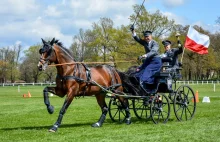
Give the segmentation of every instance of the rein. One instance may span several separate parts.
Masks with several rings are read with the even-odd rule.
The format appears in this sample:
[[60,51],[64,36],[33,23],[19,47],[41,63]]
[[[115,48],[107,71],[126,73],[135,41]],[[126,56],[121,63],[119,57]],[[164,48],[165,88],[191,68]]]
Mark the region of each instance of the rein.
[[84,64],[110,64],[117,63],[121,63],[125,62],[123,63],[130,62],[136,62],[136,60],[131,60],[129,61],[124,61],[110,62],[75,62],[69,63],[55,64],[47,65],[50,66],[59,66],[66,65],[79,64],[83,63]]

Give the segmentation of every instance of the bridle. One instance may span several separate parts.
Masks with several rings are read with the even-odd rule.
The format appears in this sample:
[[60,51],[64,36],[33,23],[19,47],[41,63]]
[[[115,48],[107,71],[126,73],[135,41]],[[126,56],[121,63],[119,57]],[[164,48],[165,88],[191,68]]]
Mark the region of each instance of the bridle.
[[[40,60],[39,58],[39,62],[40,64],[41,62],[42,69],[44,69],[45,70],[50,63],[50,62],[49,58],[50,59],[52,55],[53,50],[54,52],[53,46],[49,44],[45,44],[44,43],[43,48],[40,49],[39,52],[41,55]],[[44,53],[47,53],[49,55],[45,58],[42,57]],[[38,63],[38,65],[39,67],[40,65]],[[47,47],[44,46],[46,45]],[[56,54],[55,51],[54,53]]]

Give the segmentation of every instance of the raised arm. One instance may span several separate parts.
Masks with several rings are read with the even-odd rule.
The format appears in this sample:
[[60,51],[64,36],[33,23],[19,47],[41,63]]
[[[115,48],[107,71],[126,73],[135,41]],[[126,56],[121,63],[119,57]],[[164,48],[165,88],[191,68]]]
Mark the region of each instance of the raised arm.
[[137,35],[134,29],[134,25],[133,24],[130,28],[130,29],[132,33],[133,38],[139,43],[144,46],[144,40],[140,39]]
[[182,45],[178,39],[178,48],[174,48],[174,54],[181,54],[183,51]]

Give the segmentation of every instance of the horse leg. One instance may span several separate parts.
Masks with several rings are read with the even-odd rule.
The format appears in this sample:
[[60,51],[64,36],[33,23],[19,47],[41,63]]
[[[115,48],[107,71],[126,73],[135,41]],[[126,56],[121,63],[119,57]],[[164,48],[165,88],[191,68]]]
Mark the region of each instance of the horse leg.
[[122,106],[125,110],[126,116],[125,123],[129,125],[130,123],[131,125],[131,117],[129,108],[129,104],[128,99],[125,99],[121,97],[118,98],[122,105]]
[[92,127],[101,127],[106,117],[107,112],[108,114],[108,109],[107,105],[105,101],[105,94],[98,94],[100,95],[96,95],[96,98],[99,105],[102,111],[102,113],[98,121],[99,122],[97,122],[93,124],[92,123]]
[[44,102],[47,107],[47,108],[48,113],[52,114],[54,111],[54,107],[51,105],[50,104],[48,93],[49,92],[56,94],[55,93],[55,87],[45,87],[43,91],[44,98]]
[[48,113],[53,114],[54,110],[54,108],[51,104],[50,106],[49,96],[49,93],[48,92],[52,93],[60,97],[64,97],[65,96],[65,92],[64,92],[58,88],[56,87],[45,87],[43,91],[44,98],[44,102],[47,107],[47,109]]
[[59,126],[61,125],[62,119],[67,109],[71,103],[73,99],[73,96],[67,96],[67,98],[66,98],[62,107],[59,113],[58,119],[57,120],[53,126],[49,129],[49,132],[56,132]]

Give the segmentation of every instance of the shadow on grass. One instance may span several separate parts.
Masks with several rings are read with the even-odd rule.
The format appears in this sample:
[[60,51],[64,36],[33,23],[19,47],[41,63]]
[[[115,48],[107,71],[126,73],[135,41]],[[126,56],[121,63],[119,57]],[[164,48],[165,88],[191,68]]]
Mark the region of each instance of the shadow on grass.
[[[0,128],[0,130],[6,131],[21,130],[42,130],[46,129],[47,130],[51,128],[52,126],[53,125],[50,125],[46,126],[33,126],[21,127],[7,128]],[[66,128],[75,127],[90,126],[93,124],[91,123],[78,123],[76,124],[60,124],[62,125],[58,128]]]
[[[47,130],[51,128],[52,126],[53,125],[49,125],[45,126],[30,126],[22,127],[6,128],[0,128],[0,130],[6,131],[21,130],[45,130],[43,129]],[[58,128],[68,128],[75,127],[90,126],[94,123],[90,122],[85,122],[87,123],[83,123],[67,124],[60,124],[62,125]],[[153,119],[148,118],[150,119],[143,119],[133,118],[133,116],[131,120],[133,124],[138,123],[136,124],[141,123],[146,124],[146,123],[150,124],[154,124],[152,120]],[[125,124],[125,122],[119,123],[121,122],[113,122],[111,119],[107,118],[104,123],[108,123],[111,124],[109,123],[116,124]],[[177,121],[174,119],[169,119],[168,122],[171,121],[169,122]]]
[[[131,124],[134,123],[132,124],[138,123],[138,124],[140,123],[147,124],[145,123],[150,124],[154,124],[153,120],[150,118],[146,119],[148,118],[144,119],[145,118],[139,119],[135,117],[132,117],[131,120]],[[125,122],[116,122],[118,121],[114,122],[110,119],[108,118],[107,117],[106,122],[110,123],[119,124],[125,124]],[[171,118],[170,117],[166,123],[178,121],[175,119]]]

